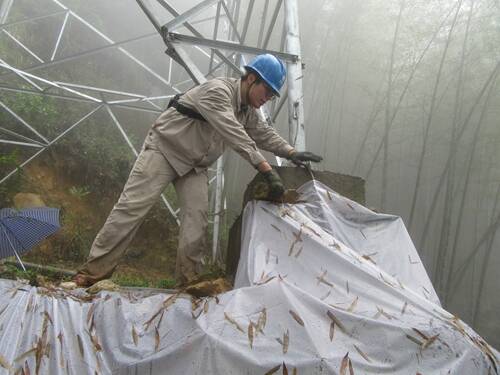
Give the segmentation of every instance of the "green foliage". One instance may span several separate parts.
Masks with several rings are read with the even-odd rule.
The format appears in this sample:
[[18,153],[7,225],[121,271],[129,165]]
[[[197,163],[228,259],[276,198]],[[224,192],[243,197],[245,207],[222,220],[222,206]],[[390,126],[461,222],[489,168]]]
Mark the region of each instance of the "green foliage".
[[115,274],[112,278],[113,282],[121,286],[133,287],[154,288],[169,289],[173,288],[175,284],[175,280],[171,279],[162,279],[154,281],[140,276],[131,275],[123,274]]
[[[23,175],[21,169],[18,169],[15,174],[5,181],[4,183],[0,184],[0,207],[9,203],[11,203],[11,197],[13,193],[18,191],[21,184]],[[0,155],[0,176],[4,176],[12,170],[18,166],[18,153],[15,149],[14,151],[6,155]]]
[[171,279],[162,279],[158,281],[157,280],[155,288],[168,289],[173,289],[175,285],[175,280]]
[[63,218],[62,227],[65,228],[66,238],[62,245],[64,248],[60,249],[60,256],[65,259],[72,260],[78,262],[83,262],[87,256],[90,248],[94,239],[94,234],[92,230],[88,228],[85,222],[79,215],[66,212]]
[[80,199],[81,199],[91,193],[91,191],[89,187],[87,186],[72,186],[69,190],[70,194]]

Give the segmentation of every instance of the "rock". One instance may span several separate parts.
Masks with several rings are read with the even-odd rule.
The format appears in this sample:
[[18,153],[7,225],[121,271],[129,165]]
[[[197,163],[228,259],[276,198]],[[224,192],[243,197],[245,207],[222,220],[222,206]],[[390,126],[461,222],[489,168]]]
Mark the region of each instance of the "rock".
[[64,289],[68,290],[72,290],[77,288],[78,287],[76,283],[72,281],[68,282],[61,282],[59,286]]
[[232,285],[224,278],[219,278],[215,280],[204,281],[188,286],[183,290],[187,293],[200,298],[202,297],[213,296],[223,293],[232,289]]
[[120,286],[108,279],[106,279],[98,282],[93,285],[87,289],[87,292],[91,294],[96,294],[103,290],[110,291],[118,291],[120,290]]
[[45,202],[43,200],[39,195],[32,193],[18,193],[13,197],[14,206],[16,209],[20,209],[32,207],[41,207],[46,206]]

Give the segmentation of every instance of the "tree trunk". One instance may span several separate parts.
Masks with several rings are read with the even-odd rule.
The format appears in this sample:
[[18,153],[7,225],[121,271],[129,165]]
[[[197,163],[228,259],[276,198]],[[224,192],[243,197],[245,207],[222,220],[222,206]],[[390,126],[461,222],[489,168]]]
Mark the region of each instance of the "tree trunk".
[[430,129],[434,115],[436,102],[437,93],[441,79],[444,63],[450,43],[452,34],[454,30],[458,16],[463,0],[458,0],[458,4],[453,21],[450,27],[445,45],[441,58],[432,96],[429,115],[425,126],[423,140],[422,148],[419,159],[417,174],[412,202],[408,222],[408,227],[411,228],[414,217],[416,204],[418,197],[420,186],[425,154],[426,154],[428,138]]
[[391,125],[391,101],[393,78],[392,79],[393,73],[394,57],[401,20],[402,13],[404,8],[404,1],[400,1],[400,7],[395,29],[392,43],[388,76],[388,81],[386,97],[385,122],[384,139],[384,152],[382,172],[382,181],[381,204],[381,208],[383,211],[386,209],[387,189],[388,171],[389,133]]

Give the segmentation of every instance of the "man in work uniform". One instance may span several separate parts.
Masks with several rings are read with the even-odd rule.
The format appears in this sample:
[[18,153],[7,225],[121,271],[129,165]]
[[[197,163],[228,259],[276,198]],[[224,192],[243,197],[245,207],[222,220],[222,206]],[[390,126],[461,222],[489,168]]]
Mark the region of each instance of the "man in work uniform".
[[305,161],[321,161],[321,157],[308,152],[298,152],[291,146],[258,116],[257,109],[275,96],[279,96],[279,92],[285,80],[286,71],[282,62],[273,55],[266,54],[258,56],[246,66],[246,73],[241,79],[221,78],[213,79],[191,89],[171,102],[168,109],[160,115],[150,130],[121,195],[100,232],[95,239],[86,262],[79,270],[74,280],[80,286],[88,286],[99,280],[110,277],[149,210],[156,202],[169,183],[174,184],[181,208],[180,229],[176,265],[176,281],[181,285],[195,279],[201,270],[203,252],[206,248],[206,233],[208,225],[208,185],[207,168],[215,162],[228,145],[262,173],[269,187],[269,197],[278,201],[284,191],[281,179],[259,151],[258,147],[298,163]]

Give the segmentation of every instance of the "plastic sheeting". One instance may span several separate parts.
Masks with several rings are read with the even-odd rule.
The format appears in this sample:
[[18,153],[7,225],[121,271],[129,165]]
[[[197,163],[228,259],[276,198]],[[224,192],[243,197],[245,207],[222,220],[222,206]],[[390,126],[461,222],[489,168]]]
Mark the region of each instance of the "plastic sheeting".
[[401,220],[395,216],[377,214],[333,192],[317,182],[309,182],[300,189],[304,203],[293,205],[279,205],[263,202],[250,202],[245,209],[241,256],[234,290],[218,296],[195,300],[185,295],[158,294],[149,296],[133,292],[103,292],[92,298],[82,291],[66,292],[59,289],[39,288],[7,280],[0,281],[0,373],[25,372],[51,374],[349,374],[351,369],[353,374],[496,374],[498,354],[464,323],[441,308],[435,293]]

